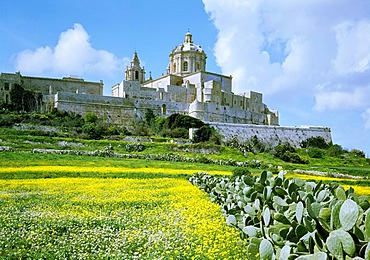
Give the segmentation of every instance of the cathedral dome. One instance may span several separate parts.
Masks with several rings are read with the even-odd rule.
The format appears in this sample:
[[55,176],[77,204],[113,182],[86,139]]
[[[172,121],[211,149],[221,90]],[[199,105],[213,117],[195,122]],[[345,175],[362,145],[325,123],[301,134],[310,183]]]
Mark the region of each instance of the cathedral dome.
[[167,68],[167,73],[175,75],[182,76],[201,71],[205,71],[206,65],[206,60],[207,56],[201,46],[193,43],[192,36],[191,32],[187,32],[183,43],[175,47],[169,55],[170,59],[169,64]]
[[187,32],[185,36],[185,39],[183,43],[177,46],[173,49],[172,54],[179,52],[190,51],[194,51],[202,53],[204,53],[204,51],[201,46],[202,45],[197,45],[193,43],[192,38],[192,34],[189,32]]

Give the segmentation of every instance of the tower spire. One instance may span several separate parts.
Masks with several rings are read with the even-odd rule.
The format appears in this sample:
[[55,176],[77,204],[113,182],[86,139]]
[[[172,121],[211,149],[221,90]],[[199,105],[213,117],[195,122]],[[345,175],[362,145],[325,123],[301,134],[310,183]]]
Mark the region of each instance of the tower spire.
[[145,78],[145,73],[144,66],[142,69],[140,65],[140,60],[138,57],[137,51],[135,49],[133,56],[133,57],[130,63],[130,67],[127,67],[125,73],[125,77],[127,81],[137,81],[140,83],[144,82]]

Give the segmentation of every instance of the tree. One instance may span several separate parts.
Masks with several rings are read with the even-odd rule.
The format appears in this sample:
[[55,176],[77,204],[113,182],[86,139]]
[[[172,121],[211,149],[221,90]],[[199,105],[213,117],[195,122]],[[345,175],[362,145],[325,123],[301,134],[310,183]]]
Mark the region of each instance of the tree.
[[166,118],[165,126],[164,127],[168,129],[181,128],[189,129],[190,128],[199,128],[203,126],[205,124],[200,120],[198,119],[187,115],[177,114],[173,114]]
[[213,132],[211,127],[207,125],[202,126],[202,127],[195,131],[194,136],[194,142],[198,143],[199,142],[205,142],[209,141],[212,135],[212,131]]
[[29,90],[25,90],[22,86],[18,84],[14,84],[13,88],[11,89],[10,94],[11,104],[14,111],[25,111],[29,112],[37,110],[38,106],[42,101],[42,95]]
[[10,92],[10,98],[13,109],[13,110],[18,111],[24,111],[24,107],[23,96],[25,91],[23,87],[22,86],[18,84],[14,84],[14,85]]
[[156,117],[153,111],[154,110],[148,109],[147,109],[144,116],[145,120],[145,124],[149,127],[152,127]]

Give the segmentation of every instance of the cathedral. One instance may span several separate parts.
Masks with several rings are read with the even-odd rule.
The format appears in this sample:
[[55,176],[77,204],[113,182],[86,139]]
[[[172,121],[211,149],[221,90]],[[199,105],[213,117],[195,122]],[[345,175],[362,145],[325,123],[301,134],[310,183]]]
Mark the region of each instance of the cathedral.
[[187,32],[183,42],[175,47],[169,55],[169,61],[165,74],[154,80],[151,75],[146,79],[145,70],[140,64],[140,60],[135,50],[132,60],[125,70],[125,80],[112,87],[112,96],[103,96],[103,82],[91,82],[78,78],[71,77],[58,79],[22,76],[19,71],[14,74],[8,73],[2,73],[0,77],[0,103],[7,104],[11,101],[10,95],[13,87],[18,86],[42,95],[42,104],[41,111],[46,112],[56,108],[61,111],[74,112],[83,115],[90,111],[104,118],[109,122],[115,124],[133,124],[143,118],[148,109],[152,110],[158,116],[166,117],[175,113],[190,115],[205,122],[263,125],[279,126],[278,112],[269,109],[263,102],[261,93],[250,91],[242,95],[235,95],[232,91],[232,77],[205,71],[207,56],[201,46],[194,43],[191,32]]
[[165,116],[175,113],[187,114],[206,122],[214,122],[248,124],[269,125],[278,125],[278,112],[268,109],[266,105],[262,102],[262,94],[251,91],[243,95],[235,95],[232,91],[232,77],[213,73],[206,71],[206,54],[200,45],[194,44],[191,32],[186,33],[184,41],[173,49],[169,56],[169,61],[165,75],[154,80],[150,75],[149,79],[145,80],[145,69],[141,67],[139,58],[136,50],[131,61],[125,72],[125,80],[118,84],[112,87],[112,96],[127,99],[139,100],[146,103],[157,115]]

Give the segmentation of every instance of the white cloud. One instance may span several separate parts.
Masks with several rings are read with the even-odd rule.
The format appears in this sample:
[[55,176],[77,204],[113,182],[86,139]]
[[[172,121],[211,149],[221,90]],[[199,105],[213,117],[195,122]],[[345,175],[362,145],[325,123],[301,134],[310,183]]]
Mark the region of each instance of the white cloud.
[[365,125],[365,129],[370,130],[370,108],[366,109],[366,111],[362,113],[362,117],[364,121]]
[[[311,97],[315,102],[314,106],[310,103],[311,108],[316,111],[339,110],[366,109],[370,91],[370,13],[364,10],[370,10],[370,1],[364,0],[336,0],[320,1],[304,0],[300,1],[250,0],[203,0],[205,8],[218,30],[218,37],[214,50],[214,54],[223,74],[233,75],[233,87],[236,93],[245,92],[249,90],[259,91],[270,97]],[[286,99],[282,98],[279,105],[286,106]]]
[[327,91],[319,92],[315,94],[316,103],[314,109],[321,112],[327,110],[345,110],[363,108],[367,107],[370,104],[368,99],[370,96],[370,88],[357,88],[351,92],[341,91]]
[[346,21],[340,24],[335,28],[338,47],[337,57],[334,61],[334,65],[336,70],[339,74],[344,75],[354,73],[362,73],[369,70],[370,64],[370,21],[361,20],[357,22]]
[[105,50],[98,50],[93,47],[90,42],[90,37],[81,24],[74,24],[73,28],[61,33],[57,45],[53,47],[48,46],[39,48],[35,50],[26,50],[21,52],[16,56],[15,63],[16,69],[27,74],[41,74],[64,75],[98,75],[102,77],[119,73],[119,69],[123,66],[124,60],[118,58],[113,54]]

